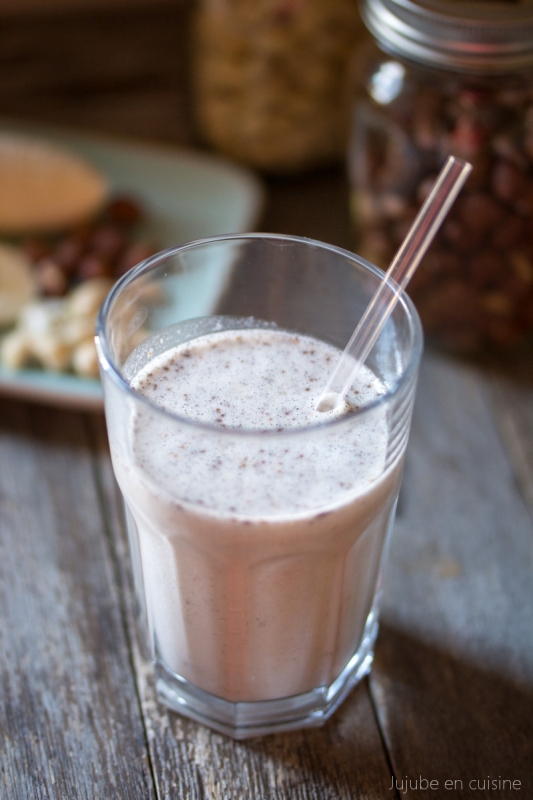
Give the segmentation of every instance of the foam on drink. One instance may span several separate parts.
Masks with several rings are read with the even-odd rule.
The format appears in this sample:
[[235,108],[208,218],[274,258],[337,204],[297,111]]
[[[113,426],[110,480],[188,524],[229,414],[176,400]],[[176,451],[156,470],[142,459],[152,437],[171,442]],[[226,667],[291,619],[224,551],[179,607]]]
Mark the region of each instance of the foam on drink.
[[172,420],[143,406],[131,422],[132,459],[127,463],[114,453],[116,474],[138,530],[147,609],[158,657],[168,669],[206,691],[234,702],[264,700],[299,694],[333,682],[357,651],[371,607],[390,513],[400,477],[401,464],[387,465],[388,423],[379,401],[368,418],[353,413],[379,399],[386,389],[369,369],[363,368],[343,407],[325,414],[315,411],[316,397],[340,351],[320,341],[280,330],[251,328],[212,333],[178,345],[154,357],[131,379],[131,386],[146,399],[173,415]]

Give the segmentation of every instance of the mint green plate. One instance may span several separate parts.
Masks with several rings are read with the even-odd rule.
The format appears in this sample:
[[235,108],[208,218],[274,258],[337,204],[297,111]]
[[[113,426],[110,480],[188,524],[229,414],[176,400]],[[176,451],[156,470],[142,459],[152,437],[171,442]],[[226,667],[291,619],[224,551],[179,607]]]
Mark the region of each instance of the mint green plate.
[[[148,221],[144,233],[162,249],[190,240],[223,233],[239,233],[252,230],[259,217],[263,200],[262,186],[253,173],[229,162],[193,151],[132,143],[128,141],[61,131],[50,128],[5,123],[0,125],[0,130],[32,134],[63,145],[87,159],[107,176],[113,193],[127,193],[139,198],[147,213]],[[8,370],[0,365],[0,393],[24,399],[81,409],[103,408],[100,382],[42,370]],[[191,317],[209,313],[216,299],[207,283],[205,289],[196,283],[189,286]]]

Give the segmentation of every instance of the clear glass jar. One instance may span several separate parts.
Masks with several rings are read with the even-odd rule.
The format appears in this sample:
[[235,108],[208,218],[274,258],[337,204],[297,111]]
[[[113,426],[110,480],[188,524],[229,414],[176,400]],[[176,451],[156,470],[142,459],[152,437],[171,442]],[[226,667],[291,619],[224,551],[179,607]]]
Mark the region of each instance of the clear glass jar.
[[364,30],[355,0],[199,0],[194,23],[193,72],[194,98],[199,132],[208,143],[233,158],[261,169],[278,172],[292,172],[344,158],[349,134],[351,105],[348,78],[348,64],[359,34]]
[[388,265],[448,154],[454,154],[473,162],[473,173],[408,288],[421,316],[428,339],[453,351],[474,351],[489,347],[510,347],[533,331],[533,7],[502,2],[461,4],[452,0],[445,3],[423,0],[363,0],[362,15],[375,40],[360,52],[357,67],[358,91],[349,159],[352,191],[352,212],[358,235],[360,254],[382,267]]

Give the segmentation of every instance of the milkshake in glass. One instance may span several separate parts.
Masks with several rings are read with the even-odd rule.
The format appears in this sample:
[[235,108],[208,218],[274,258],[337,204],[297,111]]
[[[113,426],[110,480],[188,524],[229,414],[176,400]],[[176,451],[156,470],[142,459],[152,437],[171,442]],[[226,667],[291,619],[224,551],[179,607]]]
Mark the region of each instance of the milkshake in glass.
[[[101,312],[97,337],[104,386],[106,413],[114,470],[126,504],[137,592],[154,661],[158,697],[170,707],[237,738],[323,723],[371,666],[383,562],[400,483],[421,347],[420,323],[407,297],[401,300],[341,407],[325,414],[315,410],[316,401],[358,319],[383,276],[378,270],[350,253],[311,240],[256,234],[202,240],[155,256],[128,274],[113,290]],[[219,287],[202,313],[188,319],[186,305],[191,280],[201,278]],[[154,295],[163,299],[159,307],[149,308]]]

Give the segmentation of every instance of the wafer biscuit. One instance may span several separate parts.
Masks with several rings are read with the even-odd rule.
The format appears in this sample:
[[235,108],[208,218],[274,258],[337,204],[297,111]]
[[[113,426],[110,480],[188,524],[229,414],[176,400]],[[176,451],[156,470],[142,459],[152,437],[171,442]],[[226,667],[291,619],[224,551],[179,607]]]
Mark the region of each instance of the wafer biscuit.
[[0,131],[0,232],[8,234],[23,234],[33,232],[52,232],[87,219],[96,213],[106,198],[108,189],[106,180],[97,170],[73,153],[47,141],[29,136]]

